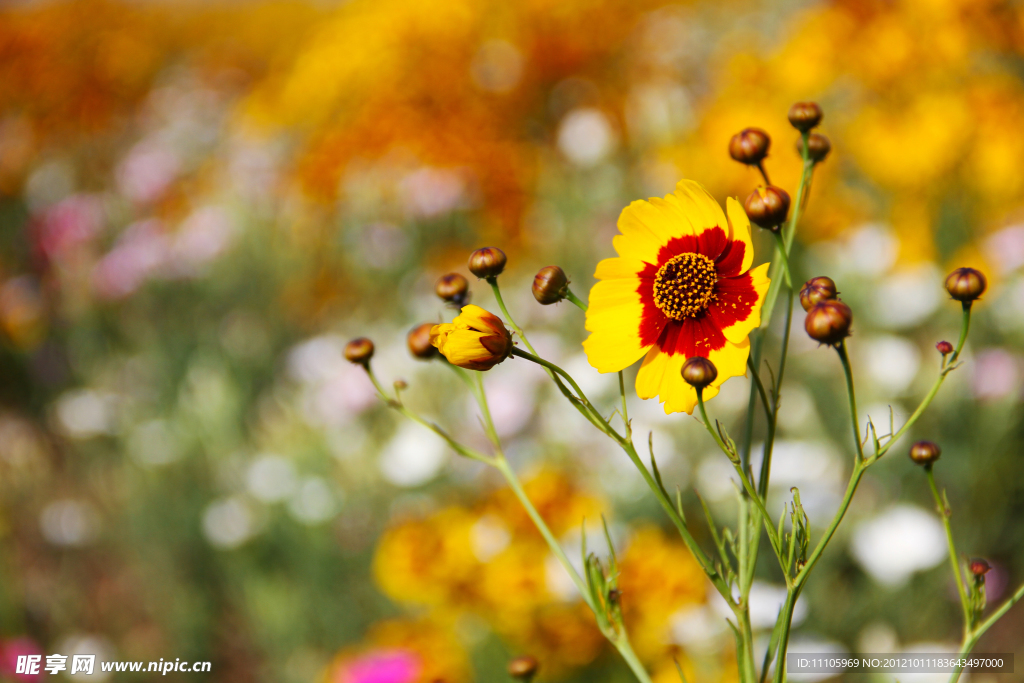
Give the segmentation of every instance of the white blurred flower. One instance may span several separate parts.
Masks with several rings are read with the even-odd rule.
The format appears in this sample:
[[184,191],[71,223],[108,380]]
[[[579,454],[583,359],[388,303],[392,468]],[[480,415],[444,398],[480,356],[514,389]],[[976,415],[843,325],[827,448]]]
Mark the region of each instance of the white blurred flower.
[[615,146],[615,135],[608,119],[601,111],[591,108],[579,108],[568,113],[561,122],[557,138],[557,144],[562,153],[574,164],[581,167],[593,166],[605,158]]
[[56,415],[61,426],[68,435],[74,438],[84,439],[101,435],[115,433],[115,407],[113,397],[109,395],[90,390],[76,390],[64,393],[56,401]]
[[451,169],[424,167],[407,174],[400,182],[400,192],[407,213],[415,217],[428,218],[448,213],[465,205],[467,197],[467,185],[463,172]]
[[[576,600],[580,596],[572,578],[557,558],[550,554],[546,557],[544,566],[545,574],[545,585],[549,593],[560,600],[567,602]],[[582,560],[577,560],[571,553],[569,556],[570,562],[582,576]]]
[[96,264],[93,273],[93,282],[99,296],[109,299],[118,299],[130,295],[150,278],[162,275],[171,244],[164,232],[162,223],[156,219],[148,219],[130,225],[123,231],[114,247]]
[[[484,380],[491,416],[499,436],[506,437],[514,435],[527,426],[533,413],[535,402],[536,384],[543,376],[538,373],[524,374],[520,373],[498,372],[485,375]],[[478,411],[473,400],[469,413],[475,415]]]
[[522,55],[515,45],[503,40],[491,40],[482,44],[472,61],[471,72],[474,83],[483,90],[491,92],[502,93],[510,91],[519,83],[523,68],[523,59]]
[[338,502],[327,481],[320,477],[312,476],[302,480],[288,504],[289,511],[298,521],[310,525],[321,523],[333,517],[337,510]]
[[194,211],[179,227],[173,239],[171,250],[171,275],[179,277],[192,277],[198,274],[201,268],[222,254],[230,245],[234,236],[235,228],[233,221],[224,209],[214,206],[207,206]]
[[689,605],[674,613],[670,618],[671,637],[673,642],[695,653],[704,653],[717,652],[722,648],[727,627],[727,622],[722,616],[705,605]]
[[[112,660],[115,656],[115,648],[108,638],[100,634],[73,634],[62,639],[54,650],[68,657],[67,664],[67,676],[76,681],[102,681],[110,678],[110,672],[103,671],[99,663]],[[71,672],[74,655],[95,655],[95,660],[92,672],[79,671],[73,674]]]
[[206,508],[202,520],[202,529],[208,541],[215,547],[222,549],[232,549],[240,546],[250,539],[255,532],[256,526],[254,515],[248,504],[239,496],[215,501]]
[[249,492],[258,500],[269,503],[280,501],[291,495],[296,487],[296,476],[295,469],[290,461],[278,455],[272,454],[263,454],[255,459],[249,466],[246,476],[246,482]]
[[874,291],[872,313],[875,318],[881,325],[895,329],[903,329],[917,325],[930,316],[938,307],[946,296],[942,287],[942,277],[936,266],[930,263],[891,275],[880,282]]
[[1019,394],[1021,385],[1021,363],[1017,356],[1001,348],[990,348],[978,352],[974,360],[972,380],[972,385],[975,396],[980,399],[999,399],[1014,394]]
[[685,88],[674,82],[650,83],[634,87],[627,98],[626,107],[626,118],[631,136],[654,141],[670,141],[675,134],[687,131],[693,127],[695,120],[691,96]]
[[899,245],[898,241],[887,226],[875,223],[868,223],[848,232],[838,240],[821,244],[818,248],[824,256],[838,271],[869,276],[879,276],[888,271],[895,262]]
[[180,162],[173,150],[167,145],[157,140],[143,140],[132,148],[117,170],[117,181],[118,189],[131,200],[140,204],[148,204],[160,198],[177,176],[180,168]]
[[931,568],[942,562],[946,555],[946,542],[942,525],[934,515],[919,508],[908,505],[898,505],[872,519],[861,522],[854,528],[850,550],[854,558],[870,576],[884,585],[898,586],[906,582],[914,572]]
[[[753,629],[769,629],[774,627],[780,611],[786,600],[787,590],[784,585],[775,585],[760,581],[753,581],[750,588],[749,603],[751,625]],[[803,598],[799,598],[794,606],[792,624],[795,626],[803,622],[807,615],[807,607],[806,602]]]
[[406,423],[384,448],[379,460],[380,471],[386,480],[397,486],[409,488],[420,486],[434,479],[440,472],[448,458],[448,447],[439,437],[417,424]]
[[921,355],[917,345],[902,337],[888,335],[872,337],[862,341],[859,350],[868,374],[872,380],[888,393],[893,394],[903,393],[913,381],[920,367]]
[[95,539],[99,531],[99,517],[92,505],[85,501],[65,499],[49,503],[43,510],[40,517],[40,527],[44,537],[53,545],[75,547],[86,545]]
[[476,558],[481,562],[486,563],[500,553],[509,545],[511,538],[509,531],[501,519],[493,515],[483,515],[471,528],[470,533],[471,547]]
[[[370,223],[361,227],[357,235],[357,249],[356,256],[360,264],[377,269],[384,269],[391,268],[402,261],[408,253],[409,245],[409,237],[400,227],[388,222],[379,221]],[[418,199],[414,198],[413,202],[421,200],[430,203],[431,198],[423,199],[423,194],[417,194]],[[417,192],[428,192],[428,190],[422,189]]]
[[698,491],[709,501],[722,501],[735,496],[739,480],[732,465],[721,452],[716,451],[704,457],[697,470]]

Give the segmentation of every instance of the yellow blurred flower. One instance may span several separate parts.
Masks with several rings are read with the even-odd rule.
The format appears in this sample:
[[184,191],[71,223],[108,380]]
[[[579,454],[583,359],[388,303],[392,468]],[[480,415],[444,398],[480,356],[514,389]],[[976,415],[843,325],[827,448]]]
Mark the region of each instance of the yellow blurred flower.
[[430,335],[431,342],[450,363],[466,369],[485,371],[509,357],[513,347],[511,334],[498,317],[475,305],[471,304],[463,307],[459,316],[451,323],[435,325],[431,330]]

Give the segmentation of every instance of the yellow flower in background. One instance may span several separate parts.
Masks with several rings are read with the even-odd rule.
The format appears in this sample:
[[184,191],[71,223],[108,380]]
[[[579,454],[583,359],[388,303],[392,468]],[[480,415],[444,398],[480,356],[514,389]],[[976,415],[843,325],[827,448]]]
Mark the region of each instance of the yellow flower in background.
[[704,391],[705,399],[713,397],[727,378],[744,375],[749,349],[748,334],[760,325],[760,309],[769,285],[768,263],[751,270],[753,255],[749,220],[738,202],[730,197],[727,204],[728,222],[718,203],[696,182],[683,180],[668,197],[636,201],[622,211],[618,224],[621,233],[612,241],[619,256],[598,263],[586,318],[586,328],[591,334],[583,344],[590,363],[601,372],[615,372],[624,369],[646,354],[635,383],[638,395],[645,399],[659,396],[667,413],[693,410],[697,402],[696,391],[681,378],[680,371],[687,357],[708,357],[718,369],[718,376]]
[[459,316],[451,323],[435,325],[430,332],[431,343],[454,365],[468,369],[485,371],[509,357],[513,347],[511,334],[498,317],[475,305],[468,305],[463,307]]

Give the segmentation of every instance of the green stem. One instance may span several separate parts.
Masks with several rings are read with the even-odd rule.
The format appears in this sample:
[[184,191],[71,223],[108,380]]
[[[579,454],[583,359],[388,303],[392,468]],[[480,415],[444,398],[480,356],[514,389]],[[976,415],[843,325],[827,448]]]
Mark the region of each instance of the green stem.
[[623,371],[619,371],[618,374],[619,389],[621,398],[622,412],[622,417],[625,428],[625,436],[627,439],[631,439],[632,431],[628,413],[627,401],[626,396]]
[[[780,617],[782,626],[777,645],[779,652],[774,679],[775,683],[782,683],[785,679],[786,655],[792,620],[799,589],[795,587],[790,587]],[[762,672],[762,681],[765,677],[766,673],[771,663],[771,658],[766,657],[765,666]],[[769,643],[769,652],[773,651]]]
[[859,430],[859,421],[856,404],[853,375],[852,370],[847,351],[845,340],[842,340],[836,348],[842,363],[846,380],[853,431],[858,464],[864,460],[863,447]]
[[780,231],[770,231],[775,239],[778,252],[780,256],[780,261],[785,278],[785,282],[788,288],[792,291],[792,276],[787,252],[787,248],[782,235]]
[[566,289],[566,299],[572,303],[585,312],[588,310],[588,306],[573,293],[570,289]]
[[973,621],[970,604],[963,579],[950,523],[950,512],[937,487],[932,469],[932,465],[928,463],[925,467],[926,477],[943,524],[947,540],[950,561],[957,586],[964,617],[964,630],[965,636],[971,632]]
[[[997,621],[1003,617],[1010,608],[1024,597],[1024,584],[1022,584],[1012,596],[1006,600],[1003,604],[975,629],[965,636],[959,655],[960,660],[966,658],[971,652],[985,632],[991,628]],[[949,683],[957,683],[963,670],[963,666],[958,666],[952,674]]]

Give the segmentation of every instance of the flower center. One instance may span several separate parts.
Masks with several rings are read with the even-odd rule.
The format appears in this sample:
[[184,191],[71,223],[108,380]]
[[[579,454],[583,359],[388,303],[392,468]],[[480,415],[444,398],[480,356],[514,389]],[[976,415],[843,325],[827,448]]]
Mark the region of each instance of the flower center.
[[694,317],[706,310],[710,302],[715,298],[714,287],[717,281],[717,274],[714,263],[709,257],[693,252],[676,256],[663,265],[657,272],[653,288],[655,304],[670,318],[677,320]]

